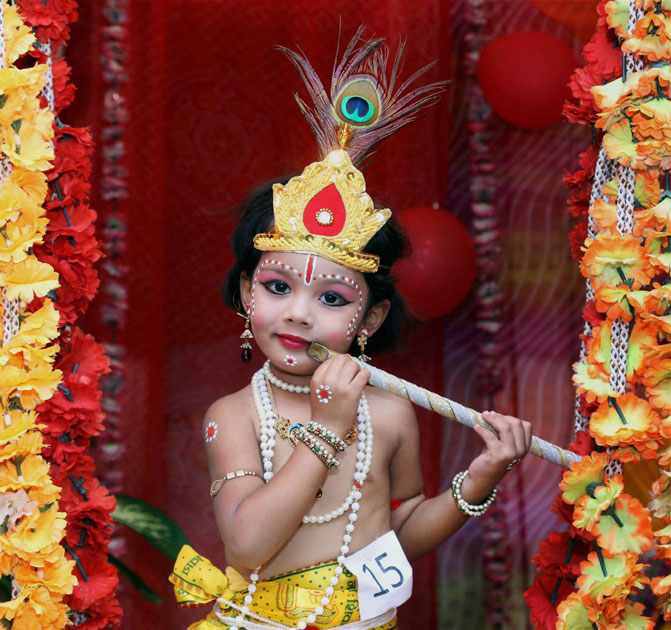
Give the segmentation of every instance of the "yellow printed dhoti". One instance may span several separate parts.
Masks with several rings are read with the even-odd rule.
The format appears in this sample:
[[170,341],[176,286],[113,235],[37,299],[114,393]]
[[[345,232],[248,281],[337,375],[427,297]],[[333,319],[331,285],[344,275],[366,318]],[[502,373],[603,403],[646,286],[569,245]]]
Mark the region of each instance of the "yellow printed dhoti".
[[[250,608],[250,612],[275,622],[294,627],[301,621],[305,621],[321,603],[337,563],[332,561],[280,575],[258,582]],[[239,606],[244,605],[244,598],[248,593],[248,583],[234,568],[228,567],[224,573],[205,558],[199,555],[186,544],[181,551],[170,578],[175,588],[175,594],[179,606],[203,606],[221,597]],[[309,628],[320,629],[334,628],[360,619],[357,595],[357,580],[345,569],[324,611]],[[188,630],[221,630],[227,627],[216,615],[235,618],[239,613],[235,610],[217,602],[212,612],[204,619],[191,625]],[[371,630],[393,630],[397,628],[396,618],[389,622]]]

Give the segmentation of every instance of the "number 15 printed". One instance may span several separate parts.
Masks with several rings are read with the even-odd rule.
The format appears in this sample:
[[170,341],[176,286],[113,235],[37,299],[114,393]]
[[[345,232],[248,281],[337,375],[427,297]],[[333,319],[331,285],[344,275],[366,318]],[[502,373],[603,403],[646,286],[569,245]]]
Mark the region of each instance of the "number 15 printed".
[[[391,577],[385,574],[391,573],[397,575],[397,580],[389,585],[390,588],[397,588],[403,584],[404,580],[403,574],[399,568],[393,565],[384,566],[382,561],[389,555],[385,552],[375,557],[375,562],[382,573],[380,577],[386,584]],[[366,564],[363,564],[362,569],[364,573],[369,573],[372,578],[375,582],[379,589],[380,590],[372,595],[377,598],[390,592],[390,589],[383,586],[373,570]]]

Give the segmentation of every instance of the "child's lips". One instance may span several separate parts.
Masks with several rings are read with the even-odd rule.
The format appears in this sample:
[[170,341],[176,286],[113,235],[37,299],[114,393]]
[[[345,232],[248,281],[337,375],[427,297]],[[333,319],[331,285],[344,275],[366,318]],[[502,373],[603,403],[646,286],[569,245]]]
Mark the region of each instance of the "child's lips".
[[292,349],[301,349],[306,347],[310,343],[303,338],[291,335],[283,334],[278,334],[277,336],[281,343],[286,347]]

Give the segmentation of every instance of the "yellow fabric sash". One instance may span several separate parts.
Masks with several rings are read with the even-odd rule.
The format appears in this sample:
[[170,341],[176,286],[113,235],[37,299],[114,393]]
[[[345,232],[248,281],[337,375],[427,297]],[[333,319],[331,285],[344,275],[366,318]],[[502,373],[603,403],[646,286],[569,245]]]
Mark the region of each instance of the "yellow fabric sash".
[[[305,619],[320,605],[336,566],[336,562],[327,562],[308,568],[284,574],[258,582],[251,608],[252,612],[271,620],[293,626]],[[173,583],[178,606],[203,606],[220,596],[241,606],[247,593],[248,582],[234,569],[229,566],[224,573],[205,558],[196,553],[190,546],[186,545],[182,548],[169,580]],[[359,620],[356,578],[345,569],[328,604],[321,615],[317,616],[315,627],[328,629]],[[212,612],[206,619],[191,626],[189,630],[218,630],[225,627]],[[218,612],[226,616],[236,616],[238,612],[222,605]],[[397,627],[395,620],[376,630],[391,630]]]

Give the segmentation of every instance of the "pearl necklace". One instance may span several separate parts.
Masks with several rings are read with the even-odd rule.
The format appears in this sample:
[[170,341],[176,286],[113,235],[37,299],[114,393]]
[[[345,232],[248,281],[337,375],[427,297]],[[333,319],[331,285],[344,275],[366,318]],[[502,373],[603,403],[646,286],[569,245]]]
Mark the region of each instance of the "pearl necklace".
[[[305,524],[319,524],[326,523],[345,514],[361,497],[360,490],[368,475],[372,461],[373,439],[373,431],[372,422],[366,397],[362,395],[357,412],[358,446],[357,459],[354,476],[354,482],[346,498],[340,506],[323,515],[304,515],[301,521]],[[272,460],[276,443],[276,415],[264,376],[268,375],[264,372],[255,374],[252,381],[254,397],[261,427],[261,449],[264,471],[263,476],[265,481],[269,481],[273,477],[272,466]]]
[[311,390],[309,385],[305,386],[291,384],[282,380],[273,373],[270,368],[270,362],[268,359],[263,366],[263,370],[265,375],[272,384],[281,389],[286,391],[298,393],[309,394]]
[[[331,515],[330,520],[343,514],[347,509],[351,510],[342,540],[340,554],[336,560],[338,565],[335,569],[320,605],[316,607],[313,613],[307,616],[306,621],[301,621],[295,626],[299,630],[305,630],[308,624],[314,624],[318,615],[323,614],[325,608],[329,603],[343,571],[346,557],[358,517],[360,506],[358,501],[361,497],[360,489],[368,474],[372,460],[373,433],[370,412],[365,395],[362,394],[357,413],[359,437],[356,469],[354,475],[355,482],[352,490],[345,501],[340,507],[323,517],[304,516],[302,520],[317,518],[306,522],[326,522],[327,516]],[[261,427],[261,447],[264,471],[263,476],[267,483],[273,476],[272,467],[276,434],[275,417],[266,383],[266,370],[260,370],[252,377],[252,391]],[[248,587],[248,594],[244,599],[245,604],[239,610],[242,614],[236,617],[235,622],[239,626],[230,626],[230,630],[238,630],[244,622],[244,616],[249,613],[249,607],[253,601],[253,594],[256,590],[259,577],[258,569],[250,575],[251,582]]]

